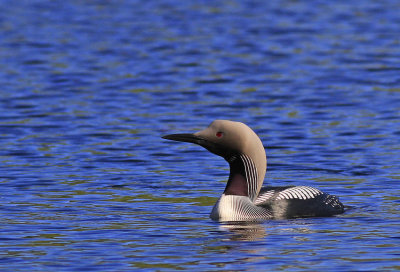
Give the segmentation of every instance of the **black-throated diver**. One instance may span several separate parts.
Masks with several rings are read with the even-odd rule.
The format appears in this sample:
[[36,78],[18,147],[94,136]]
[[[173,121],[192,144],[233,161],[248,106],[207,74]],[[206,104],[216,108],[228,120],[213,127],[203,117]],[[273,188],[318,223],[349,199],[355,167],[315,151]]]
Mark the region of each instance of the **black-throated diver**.
[[211,219],[218,221],[252,221],[277,218],[288,218],[322,216],[330,216],[343,213],[345,208],[336,196],[330,195],[310,186],[296,186],[262,187],[266,171],[266,155],[264,147],[260,139],[254,131],[243,123],[226,120],[214,120],[209,127],[197,133],[174,134],[163,136],[164,139],[194,143],[203,147],[215,154],[223,157],[230,164],[230,173],[225,190],[214,206],[210,215]]

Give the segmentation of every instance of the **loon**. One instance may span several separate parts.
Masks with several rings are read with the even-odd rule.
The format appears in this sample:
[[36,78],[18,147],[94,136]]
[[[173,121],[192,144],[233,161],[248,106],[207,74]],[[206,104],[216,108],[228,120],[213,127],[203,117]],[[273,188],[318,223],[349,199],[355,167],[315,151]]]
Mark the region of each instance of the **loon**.
[[215,221],[257,221],[271,219],[285,219],[303,217],[317,217],[337,215],[344,212],[344,206],[335,195],[330,195],[310,186],[294,186],[262,187],[266,171],[267,160],[264,147],[260,139],[254,131],[243,123],[226,120],[215,120],[204,130],[194,133],[172,134],[163,136],[164,139],[198,144],[213,153],[222,157],[229,163],[230,173],[225,190],[214,206],[210,215],[211,219]]

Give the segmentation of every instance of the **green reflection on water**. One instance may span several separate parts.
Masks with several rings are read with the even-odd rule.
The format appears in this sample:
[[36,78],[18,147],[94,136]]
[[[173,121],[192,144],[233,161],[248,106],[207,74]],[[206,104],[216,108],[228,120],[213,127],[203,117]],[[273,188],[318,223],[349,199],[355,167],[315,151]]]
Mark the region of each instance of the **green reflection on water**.
[[[214,197],[203,196],[193,197],[178,197],[174,195],[170,197],[162,196],[156,196],[152,194],[138,194],[131,197],[129,196],[121,197],[117,196],[110,199],[108,201],[135,202],[158,202],[175,203],[173,204],[181,203],[185,203],[197,206],[209,206],[214,205],[217,199]],[[181,193],[185,193],[186,191],[176,191],[170,192],[174,194]]]
[[250,88],[246,88],[242,90],[242,94],[243,93],[255,92],[257,89],[253,87],[248,87]]

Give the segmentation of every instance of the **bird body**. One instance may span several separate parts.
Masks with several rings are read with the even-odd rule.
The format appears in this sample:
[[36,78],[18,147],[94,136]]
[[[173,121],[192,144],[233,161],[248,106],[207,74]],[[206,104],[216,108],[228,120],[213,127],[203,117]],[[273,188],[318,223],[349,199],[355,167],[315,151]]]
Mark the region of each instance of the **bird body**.
[[269,219],[321,216],[330,216],[343,213],[345,209],[336,196],[330,195],[310,186],[300,186],[262,187],[266,171],[267,160],[264,147],[260,139],[255,132],[243,123],[226,120],[215,120],[208,128],[193,134],[173,134],[162,137],[171,140],[195,143],[205,148],[211,152],[224,158],[230,164],[230,173],[225,190],[214,206],[210,215],[211,219],[218,221],[253,221]]

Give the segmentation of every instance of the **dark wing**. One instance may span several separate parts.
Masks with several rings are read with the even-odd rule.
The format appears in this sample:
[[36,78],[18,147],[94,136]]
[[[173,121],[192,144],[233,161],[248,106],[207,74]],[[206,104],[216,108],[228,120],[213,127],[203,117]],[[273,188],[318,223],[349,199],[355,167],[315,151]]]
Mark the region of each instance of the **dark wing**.
[[315,188],[307,186],[294,186],[292,187],[268,187],[264,190],[261,191],[255,202],[256,205],[264,207],[272,211],[275,218],[291,218],[302,217],[325,216],[330,216],[343,213],[344,211],[344,207],[337,197],[332,195],[327,194]]

